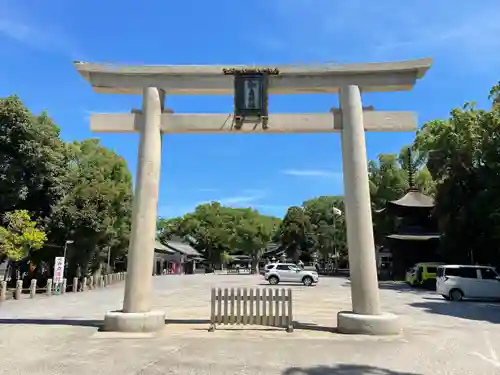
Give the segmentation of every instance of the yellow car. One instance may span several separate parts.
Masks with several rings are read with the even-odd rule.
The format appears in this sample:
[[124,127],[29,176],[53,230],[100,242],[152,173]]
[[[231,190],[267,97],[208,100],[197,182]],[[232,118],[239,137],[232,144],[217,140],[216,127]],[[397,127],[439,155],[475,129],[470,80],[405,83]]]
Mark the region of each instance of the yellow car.
[[423,263],[417,263],[406,272],[406,283],[412,286],[416,287],[421,286],[433,289],[435,288],[437,269],[438,266],[444,265],[444,263],[436,262],[427,262]]

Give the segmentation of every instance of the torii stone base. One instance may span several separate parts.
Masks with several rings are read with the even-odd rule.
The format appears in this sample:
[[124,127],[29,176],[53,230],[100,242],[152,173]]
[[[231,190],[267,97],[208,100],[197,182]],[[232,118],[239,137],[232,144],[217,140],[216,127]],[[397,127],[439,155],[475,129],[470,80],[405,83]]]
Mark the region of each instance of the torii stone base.
[[388,335],[398,335],[401,331],[401,326],[399,318],[395,314],[389,313],[382,313],[378,315],[364,315],[351,312],[346,312],[344,311],[337,314],[337,332],[344,334],[381,335],[379,336]]
[[119,332],[155,332],[164,328],[166,316],[165,312],[157,310],[152,310],[141,313],[126,313],[122,311],[111,311],[106,313],[105,316],[102,331]]

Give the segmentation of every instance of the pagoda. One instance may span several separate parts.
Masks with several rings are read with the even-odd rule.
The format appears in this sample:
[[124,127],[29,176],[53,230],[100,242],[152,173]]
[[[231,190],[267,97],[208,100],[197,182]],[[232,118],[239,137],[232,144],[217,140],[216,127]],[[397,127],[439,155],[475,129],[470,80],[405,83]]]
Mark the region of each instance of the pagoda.
[[438,254],[438,248],[440,237],[438,230],[437,222],[433,216],[433,210],[435,206],[434,198],[421,193],[415,186],[415,169],[412,165],[411,160],[411,152],[409,152],[409,157],[410,161],[408,169],[408,179],[409,187],[406,194],[398,200],[387,202],[384,213],[394,219],[394,232],[386,236],[385,247],[392,254],[392,277],[396,280],[404,280],[407,269],[420,262],[438,262],[442,260]]

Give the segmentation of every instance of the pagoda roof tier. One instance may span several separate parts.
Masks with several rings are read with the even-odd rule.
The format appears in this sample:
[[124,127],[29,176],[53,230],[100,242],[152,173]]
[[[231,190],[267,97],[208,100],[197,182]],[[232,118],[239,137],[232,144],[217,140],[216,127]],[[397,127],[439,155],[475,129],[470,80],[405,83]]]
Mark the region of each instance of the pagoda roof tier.
[[389,202],[388,204],[402,207],[415,208],[427,208],[432,209],[435,205],[434,198],[429,196],[425,195],[418,191],[409,191],[406,195],[399,199],[394,201]]
[[429,233],[431,234],[392,234],[385,237],[389,239],[390,239],[406,241],[425,241],[437,239],[441,238],[440,234],[435,234]]

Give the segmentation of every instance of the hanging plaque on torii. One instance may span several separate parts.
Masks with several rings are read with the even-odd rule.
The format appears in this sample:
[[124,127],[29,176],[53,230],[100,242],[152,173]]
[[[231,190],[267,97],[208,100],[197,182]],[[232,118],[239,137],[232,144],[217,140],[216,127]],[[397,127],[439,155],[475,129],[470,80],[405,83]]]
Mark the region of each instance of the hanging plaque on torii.
[[267,68],[263,69],[257,68],[245,68],[241,69],[233,68],[226,69],[225,67],[222,74],[234,76],[234,127],[240,130],[244,123],[252,123],[257,124],[261,123],[263,129],[267,129],[268,123],[268,79],[269,75],[279,75],[279,70],[275,68]]

